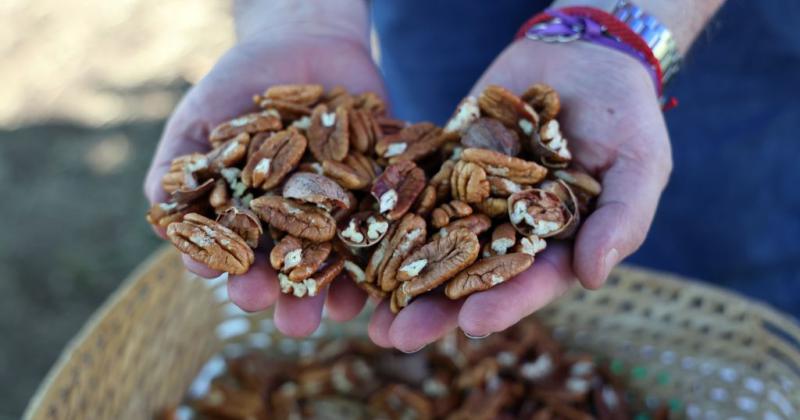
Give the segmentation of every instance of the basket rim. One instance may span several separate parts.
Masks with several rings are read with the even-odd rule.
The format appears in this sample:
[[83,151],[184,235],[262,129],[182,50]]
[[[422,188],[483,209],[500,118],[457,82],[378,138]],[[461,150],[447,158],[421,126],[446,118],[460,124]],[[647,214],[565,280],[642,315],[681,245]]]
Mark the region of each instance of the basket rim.
[[[153,269],[160,261],[170,257],[177,252],[172,246],[166,244],[159,247],[135,268],[91,315],[77,333],[68,342],[30,399],[22,417],[24,419],[32,419],[51,390],[51,385],[72,360],[74,350],[80,346],[122,298],[135,286],[137,282]],[[712,295],[724,300],[735,301],[748,311],[778,326],[800,343],[800,321],[789,314],[781,311],[767,303],[755,298],[748,297],[736,291],[731,290],[693,278],[631,264],[622,264],[613,270],[618,273],[628,273],[654,280],[648,280],[658,283],[665,283],[673,286],[692,290],[702,294]],[[574,285],[571,290],[581,287]]]

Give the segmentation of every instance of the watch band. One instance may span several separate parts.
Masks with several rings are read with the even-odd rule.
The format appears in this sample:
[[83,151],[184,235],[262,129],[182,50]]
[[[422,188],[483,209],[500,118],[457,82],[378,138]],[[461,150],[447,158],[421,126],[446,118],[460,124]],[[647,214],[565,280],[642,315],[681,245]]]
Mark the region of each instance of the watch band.
[[646,42],[661,66],[663,83],[667,83],[670,78],[676,73],[680,66],[681,58],[674,37],[667,27],[661,23],[653,16],[646,13],[639,7],[626,0],[618,0],[611,14],[628,26]]

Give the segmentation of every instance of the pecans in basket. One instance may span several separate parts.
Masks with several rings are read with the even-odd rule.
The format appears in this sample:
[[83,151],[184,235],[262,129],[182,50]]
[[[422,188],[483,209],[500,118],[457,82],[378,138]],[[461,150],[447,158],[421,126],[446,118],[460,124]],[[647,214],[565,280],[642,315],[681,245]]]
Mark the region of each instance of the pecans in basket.
[[[209,267],[235,274],[245,273],[253,262],[253,250],[274,240],[269,261],[278,272],[281,290],[296,296],[313,296],[340,274],[348,275],[359,287],[378,298],[390,298],[395,313],[423,293],[442,293],[455,300],[508,281],[535,263],[534,256],[547,246],[547,241],[569,239],[602,190],[597,180],[570,165],[572,155],[557,119],[561,106],[557,92],[547,85],[532,85],[521,97],[500,86],[490,86],[478,96],[464,99],[443,128],[427,122],[411,124],[386,117],[384,102],[373,93],[352,94],[338,86],[326,92],[321,85],[275,85],[253,99],[259,109],[223,122],[210,132],[208,153],[194,153],[175,158],[161,185],[172,195],[168,202],[155,204],[148,213],[148,222],[167,229],[173,245]],[[476,394],[476,404],[485,398]]]

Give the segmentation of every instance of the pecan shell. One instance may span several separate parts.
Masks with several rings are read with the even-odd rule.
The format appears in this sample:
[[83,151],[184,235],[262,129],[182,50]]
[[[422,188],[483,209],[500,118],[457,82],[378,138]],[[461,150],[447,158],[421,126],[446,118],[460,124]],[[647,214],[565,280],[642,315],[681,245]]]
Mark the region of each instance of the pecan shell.
[[491,150],[511,156],[516,156],[520,150],[520,145],[519,136],[516,131],[509,130],[500,122],[496,120],[487,118],[480,118],[469,127],[461,139],[461,143],[465,146],[471,148],[479,148]]
[[212,220],[195,213],[191,213],[184,216],[183,221],[170,224],[167,229],[167,235],[172,243],[182,252],[188,255],[193,259],[204,264],[212,269],[227,272],[233,274],[243,274],[247,272],[254,260],[254,253],[244,240],[231,230]]
[[387,167],[383,173],[374,181],[371,192],[379,204],[379,211],[390,220],[397,220],[407,212],[425,186],[426,181],[424,171],[410,161],[401,161]]
[[530,138],[532,152],[537,155],[544,166],[559,168],[564,167],[571,161],[572,157],[571,153],[568,148],[567,140],[564,138],[557,120],[553,119],[544,124],[539,131],[534,133]]
[[318,105],[312,112],[308,135],[309,149],[315,159],[321,162],[327,160],[342,161],[347,155],[349,148],[349,127],[348,112],[346,108],[342,107],[338,107],[332,112],[328,112],[327,106],[323,105]]
[[306,149],[307,139],[295,129],[289,129],[274,134],[267,139],[261,146],[258,151],[251,156],[241,173],[242,182],[246,186],[268,190],[278,186],[289,173],[298,165]]
[[535,235],[540,238],[546,238],[555,236],[565,231],[572,216],[564,201],[555,193],[539,189],[530,189],[508,196],[508,213],[510,221],[518,232],[525,236]]
[[530,267],[534,259],[530,255],[519,253],[513,253],[483,259],[465,269],[449,282],[445,288],[445,293],[447,297],[454,300],[462,298],[476,292],[482,291],[509,280]]
[[336,235],[336,222],[330,214],[316,206],[301,203],[278,196],[263,196],[250,201],[250,207],[259,217],[264,222],[291,235],[314,242],[328,242]]
[[299,172],[291,176],[284,185],[283,190],[283,194],[284,198],[296,199],[300,201],[317,205],[327,209],[340,208],[349,208],[356,203],[351,203],[346,191],[338,184],[332,180],[324,176],[311,173]]

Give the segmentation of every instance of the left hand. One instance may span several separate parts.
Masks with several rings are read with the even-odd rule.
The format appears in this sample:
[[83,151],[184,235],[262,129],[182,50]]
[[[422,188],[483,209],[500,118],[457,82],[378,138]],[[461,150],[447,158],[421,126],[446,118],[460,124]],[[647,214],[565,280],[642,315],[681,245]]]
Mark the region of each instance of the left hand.
[[391,314],[385,301],[378,307],[370,324],[369,335],[379,345],[396,347],[404,351],[415,351],[458,326],[469,336],[479,337],[503,330],[555,299],[570,288],[576,277],[585,288],[599,288],[613,267],[641,245],[651,224],[661,194],[667,182],[672,166],[669,138],[652,81],[642,64],[626,54],[587,43],[549,44],[523,39],[515,42],[500,54],[474,87],[471,94],[476,95],[488,84],[499,84],[520,95],[530,84],[541,82],[552,85],[561,95],[562,112],[558,117],[574,157],[574,163],[602,181],[603,191],[597,202],[596,210],[585,220],[574,242],[549,243],[548,249],[538,255],[532,267],[513,280],[459,301],[451,301],[443,296],[421,296],[395,316]]

